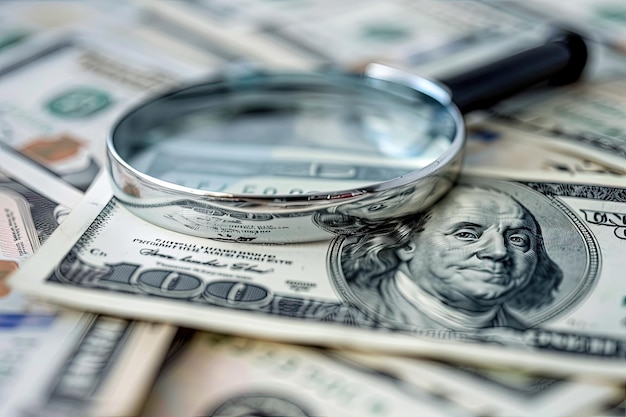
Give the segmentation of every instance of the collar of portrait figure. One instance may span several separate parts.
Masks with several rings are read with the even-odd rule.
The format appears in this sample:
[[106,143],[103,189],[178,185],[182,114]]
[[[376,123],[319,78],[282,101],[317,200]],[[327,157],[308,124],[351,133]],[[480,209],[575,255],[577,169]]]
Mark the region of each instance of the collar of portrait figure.
[[458,308],[447,305],[443,301],[419,287],[415,282],[402,271],[397,271],[394,277],[394,283],[400,294],[412,305],[417,309],[428,316],[435,321],[453,330],[459,330],[476,329],[490,327],[498,314],[501,310],[501,306],[497,305],[485,312],[477,312]]

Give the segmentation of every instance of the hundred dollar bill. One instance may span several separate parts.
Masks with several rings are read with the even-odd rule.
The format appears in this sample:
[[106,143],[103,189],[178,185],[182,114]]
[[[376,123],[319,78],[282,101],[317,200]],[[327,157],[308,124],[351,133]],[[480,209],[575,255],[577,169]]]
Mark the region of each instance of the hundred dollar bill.
[[50,316],[47,322],[35,317],[11,324],[3,323],[3,331],[0,337],[0,364],[2,371],[0,382],[1,412],[3,416],[14,417],[120,416],[136,415],[142,404],[175,329],[171,327],[127,320],[99,315],[62,312]]
[[397,377],[406,382],[438,395],[444,396],[476,415],[485,416],[510,416],[523,417],[548,416],[553,417],[590,416],[623,399],[626,393],[622,384],[591,381],[578,380],[585,375],[578,375],[569,380],[528,373],[518,368],[483,368],[463,366],[459,364],[406,358],[398,356],[378,355],[345,351],[339,351],[337,355],[354,360],[371,368]]
[[[185,25],[200,34],[246,56],[250,56],[272,67],[310,69],[320,65],[331,65],[351,68],[363,62],[374,60],[425,71],[430,75],[452,67],[458,71],[459,63],[473,64],[521,45],[530,38],[540,40],[538,33],[545,24],[516,8],[511,11],[506,7],[484,2],[448,2],[356,1],[333,2],[326,0],[299,2],[270,2],[259,0],[171,2],[162,0],[144,1],[140,3],[149,10],[153,10],[167,18]],[[443,65],[428,66],[432,63],[452,56],[456,57]]]
[[[265,0],[198,0],[175,5],[182,17],[193,15],[203,18],[207,25],[214,25],[225,31],[232,31],[240,33],[256,33],[266,31],[293,23],[298,23],[314,21],[342,12],[349,11],[362,6],[370,1],[347,0],[340,3],[330,0],[312,0],[301,2],[269,2]],[[143,2],[139,1],[146,9],[158,11],[162,7],[167,7],[167,1]]]
[[7,1],[0,3],[0,65],[10,62],[11,57],[20,50],[22,45],[26,42],[30,43],[37,38],[43,38],[43,35],[61,28],[75,28],[79,26],[91,26],[102,22],[103,16],[115,15],[118,22],[124,10],[132,8],[127,4],[119,2],[105,2],[96,0],[88,3],[64,2],[35,2]]
[[[221,51],[226,51],[233,57],[261,63],[264,67],[294,70],[309,70],[325,62],[318,55],[268,36],[263,28],[267,24],[259,16],[258,12],[262,12],[261,16],[277,15],[286,16],[280,12],[284,4],[253,1],[174,2],[157,0],[138,0],[137,2],[141,7],[157,16],[161,16],[164,23],[168,21],[196,34],[193,38],[199,36],[211,44],[217,45]],[[334,2],[319,0],[312,3],[325,4],[323,8],[309,6],[303,8],[307,11],[329,11],[346,7]],[[291,15],[295,9],[302,11],[298,6],[288,7],[285,15]]]
[[95,0],[88,2],[25,2],[17,1],[3,2],[0,8],[0,66],[16,61],[18,57],[27,58],[30,47],[20,47],[26,42],[31,46],[35,44],[44,47],[50,44],[50,38],[56,32],[66,30],[91,33],[98,31],[97,37],[110,38],[112,33],[119,39],[141,45],[150,50],[151,55],[163,54],[171,59],[181,60],[189,64],[194,62],[207,68],[212,68],[223,61],[208,51],[210,44],[204,39],[201,48],[190,48],[190,43],[199,44],[199,42],[189,42],[190,38],[184,36],[184,28],[161,24],[154,16],[135,2],[124,2]]
[[623,157],[613,155],[604,151],[590,148],[574,142],[555,140],[545,133],[522,129],[503,120],[474,123],[468,130],[468,138],[464,163],[466,167],[485,169],[489,167],[497,169],[530,170],[564,172],[574,175],[582,174],[603,175],[618,177],[626,174],[626,164]]
[[432,62],[453,57],[449,62],[456,73],[461,72],[459,68],[494,54],[513,49],[524,40],[528,41],[535,34],[542,31],[544,24],[540,21],[488,2],[404,2],[398,1],[382,2],[370,1],[334,14],[278,27],[273,36],[327,58],[330,62],[347,65],[374,59],[381,60],[424,71]]
[[113,32],[120,37],[140,40],[142,44],[154,54],[160,54],[179,62],[184,62],[189,66],[209,72],[228,63],[249,65],[247,58],[236,54],[221,45],[211,42],[184,26],[148,10],[140,7],[135,3],[136,15],[131,23],[103,26],[101,32],[109,33]]
[[626,24],[624,19],[625,7],[623,3],[615,0],[579,0],[572,2],[566,7],[562,2],[552,1],[541,1],[533,0],[525,2],[516,2],[512,7],[518,7],[535,13],[545,19],[553,20],[555,16],[560,16],[560,21],[565,21],[582,28],[595,38],[626,54],[626,43],[623,38],[626,34]]
[[470,415],[422,391],[402,389],[398,382],[382,374],[375,373],[319,350],[241,338],[233,338],[206,333],[199,333],[168,362],[159,376],[142,413],[141,417],[192,416],[284,416],[296,417],[319,416],[405,416],[410,415],[439,416],[466,416]]
[[106,136],[114,121],[132,105],[161,89],[181,83],[185,79],[208,73],[210,69],[197,67],[142,48],[141,44],[128,38],[116,39],[112,34],[107,37],[62,31],[49,36],[49,40],[45,47],[38,44],[32,50],[28,43],[20,47],[29,49],[31,54],[0,68],[0,143],[15,149],[83,191],[87,188],[104,162]]
[[123,416],[136,413],[175,329],[165,325],[155,325],[102,316],[65,311],[30,300],[18,291],[11,290],[5,282],[8,275],[12,273],[45,242],[67,215],[70,207],[76,205],[82,196],[79,192],[40,169],[28,164],[24,159],[0,149],[0,281],[0,415],[8,417],[39,416],[83,416],[94,415]]
[[[622,181],[542,173],[534,175],[509,171],[487,176],[463,174],[458,185],[430,211],[379,223],[359,221],[359,207],[319,215],[314,221],[334,238],[309,244],[277,245],[255,245],[198,238],[162,229],[135,217],[113,197],[108,179],[104,176],[43,247],[12,276],[11,285],[34,296],[88,310],[169,322],[215,331],[295,342],[435,356],[479,363],[508,364],[555,372],[578,372],[622,378],[626,369],[625,299],[621,277],[624,266],[623,247],[626,241],[626,189]],[[259,231],[271,225],[272,216],[259,217]],[[224,220],[235,230],[238,220],[225,214]],[[180,221],[193,224],[193,208]]]
[[564,90],[560,94],[542,98],[521,108],[499,108],[498,113],[501,118],[500,122],[510,127],[531,133],[536,137],[557,146],[566,151],[573,149],[583,150],[590,155],[605,155],[612,158],[624,167],[626,156],[626,77],[604,82],[584,84]]

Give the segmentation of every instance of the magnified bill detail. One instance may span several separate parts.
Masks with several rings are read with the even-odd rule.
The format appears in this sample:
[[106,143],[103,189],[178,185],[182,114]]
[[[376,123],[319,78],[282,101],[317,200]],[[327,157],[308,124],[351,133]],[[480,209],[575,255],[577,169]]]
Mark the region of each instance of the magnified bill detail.
[[186,89],[149,104],[153,108],[143,110],[144,118],[134,120],[133,129],[139,123],[144,125],[144,138],[124,141],[124,129],[131,129],[122,122],[116,131],[118,152],[134,168],[153,177],[175,184],[205,191],[263,195],[299,194],[336,191],[361,187],[394,179],[430,165],[449,149],[457,133],[454,117],[448,107],[428,96],[408,87],[381,83],[373,88],[364,88],[363,81],[355,76],[334,77],[309,75],[276,76],[246,79],[228,88],[219,83],[207,84]]

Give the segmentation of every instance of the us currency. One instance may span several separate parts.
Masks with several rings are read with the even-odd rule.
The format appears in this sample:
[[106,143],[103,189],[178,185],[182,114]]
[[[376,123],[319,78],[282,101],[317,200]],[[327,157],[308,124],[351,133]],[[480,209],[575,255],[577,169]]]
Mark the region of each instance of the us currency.
[[261,0],[199,0],[201,1],[188,2],[180,7],[185,11],[195,13],[212,20],[228,29],[244,32],[259,32],[271,27],[278,27],[293,23],[315,20],[353,9],[367,2],[362,2],[351,0],[339,3],[328,0],[313,0],[305,2],[278,3]]
[[624,296],[621,280],[626,208],[623,181],[591,180],[556,175],[504,172],[500,176],[480,177],[465,173],[456,187],[432,211],[378,225],[363,225],[355,218],[323,216],[316,221],[336,234],[332,240],[306,244],[280,245],[255,245],[203,239],[164,230],[136,218],[113,197],[108,179],[104,176],[38,253],[11,277],[10,285],[31,295],[78,308],[152,320],[160,320],[208,330],[294,342],[451,358],[469,363],[513,364],[547,372],[567,373],[578,372],[620,379],[624,376]]
[[589,148],[567,140],[553,140],[552,136],[543,132],[519,128],[516,123],[511,123],[505,120],[490,120],[472,124],[468,130],[468,138],[464,162],[465,166],[483,170],[487,168],[537,171],[560,172],[568,173],[572,175],[604,175],[614,177],[623,176],[626,172],[626,165],[623,158],[601,150]]
[[325,57],[330,62],[345,66],[369,60],[379,60],[419,71],[422,75],[432,75],[437,67],[437,71],[452,68],[457,74],[462,66],[478,62],[492,55],[511,50],[541,34],[544,25],[526,16],[514,13],[493,3],[482,2],[393,1],[384,3],[372,1],[331,15],[278,27],[273,36],[303,47]]
[[552,95],[522,108],[502,108],[497,112],[502,122],[509,126],[529,133],[566,151],[576,149],[583,151],[590,155],[597,155],[611,157],[623,167],[626,156],[626,124],[624,116],[626,85],[626,78],[621,78],[605,82],[582,84],[556,95]]
[[[160,16],[164,23],[168,21],[185,28],[194,34],[192,38],[200,37],[214,45],[219,45],[220,49],[236,57],[242,57],[247,60],[259,63],[265,68],[270,68],[288,70],[310,70],[324,63],[316,54],[271,38],[264,35],[264,31],[259,28],[264,26],[253,11],[265,10],[265,15],[277,13],[268,13],[270,9],[275,12],[281,9],[281,5],[277,7],[265,2],[224,2],[220,1],[200,2],[173,2],[156,0],[137,0],[139,5],[156,16]],[[327,10],[331,11],[337,9],[337,2],[322,2],[328,7],[321,8],[311,7],[305,7],[306,10]]]
[[97,0],[88,3],[64,2],[26,2],[9,0],[0,3],[0,65],[4,65],[19,56],[22,51],[21,47],[24,43],[39,42],[52,32],[61,29],[75,29],[82,26],[87,27],[101,25],[105,16],[115,15],[117,21],[124,20],[128,10],[132,9],[131,3],[113,2],[105,2]]
[[36,2],[4,1],[0,7],[0,66],[17,60],[20,55],[24,58],[28,57],[32,48],[21,46],[25,43],[45,46],[50,43],[49,39],[55,32],[64,31],[98,33],[95,37],[110,38],[113,32],[118,40],[122,39],[127,43],[132,43],[145,49],[149,49],[152,56],[162,55],[171,59],[201,66],[208,69],[224,63],[222,58],[215,55],[216,48],[210,48],[210,43],[203,39],[202,46],[198,48],[199,42],[185,35],[184,27],[162,24],[162,20],[155,19],[153,14],[142,8],[135,2],[123,2],[95,0],[88,2]]
[[130,38],[116,39],[112,34],[105,37],[85,32],[61,32],[47,34],[47,44],[24,44],[19,47],[29,49],[29,54],[14,62],[3,66],[0,73],[0,143],[17,150],[48,170],[81,190],[85,190],[95,177],[104,161],[106,135],[114,122],[131,106],[162,89],[176,85],[189,78],[209,73],[210,69],[170,58],[160,52],[151,52]]
[[579,0],[573,3],[568,7],[564,7],[563,3],[553,1],[549,2],[535,0],[522,3],[518,3],[513,6],[529,10],[546,19],[552,19],[556,15],[561,16],[561,21],[583,28],[593,37],[623,53],[626,52],[626,44],[623,39],[626,34],[626,25],[623,18],[624,6],[619,2],[608,0]]
[[141,2],[142,6],[190,28],[208,39],[222,44],[247,56],[254,57],[270,67],[308,69],[326,65],[352,68],[361,63],[374,60],[416,70],[425,75],[439,74],[447,69],[475,63],[540,38],[545,26],[543,21],[517,9],[512,12],[505,7],[484,2],[390,1],[331,2],[327,0],[280,3],[253,0],[221,1],[211,0],[175,3],[159,0]]
[[449,399],[473,414],[483,416],[549,416],[553,417],[588,416],[595,415],[622,400],[626,394],[623,385],[584,380],[584,374],[565,379],[529,373],[519,368],[481,368],[464,366],[459,364],[396,356],[340,351],[339,355],[395,377],[433,393]]
[[66,217],[70,208],[78,203],[82,195],[73,188],[49,175],[44,171],[27,163],[25,159],[4,150],[0,151],[0,292],[0,415],[10,417],[37,416],[79,416],[98,415],[125,416],[136,412],[157,369],[174,332],[170,326],[135,322],[115,318],[61,310],[42,303],[37,303],[6,285],[7,276],[17,270],[24,261],[34,254]]
[[142,413],[141,417],[251,415],[284,416],[398,416],[415,415],[442,416],[466,416],[470,415],[425,392],[414,389],[404,389],[398,381],[347,362],[322,350],[205,333],[199,333],[168,362],[159,376]]
[[227,65],[253,65],[247,57],[234,53],[229,49],[208,40],[182,25],[167,19],[147,9],[142,8],[135,4],[136,15],[131,23],[110,25],[104,30],[109,33],[113,32],[124,38],[140,40],[149,50],[180,62],[184,62],[189,66],[207,72],[199,76],[209,75],[216,68],[221,68]]

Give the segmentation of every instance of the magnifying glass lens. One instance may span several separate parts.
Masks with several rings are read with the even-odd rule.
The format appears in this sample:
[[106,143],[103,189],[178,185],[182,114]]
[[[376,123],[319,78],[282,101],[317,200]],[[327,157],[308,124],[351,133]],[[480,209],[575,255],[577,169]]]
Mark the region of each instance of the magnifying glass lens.
[[461,170],[465,140],[464,113],[488,107],[524,89],[545,82],[559,86],[576,81],[582,73],[587,59],[586,44],[579,34],[561,31],[543,44],[436,83],[410,73],[378,64],[369,64],[363,75],[327,73],[262,73],[217,79],[158,96],[135,108],[118,121],[107,138],[108,170],[115,197],[131,212],[149,222],[177,232],[233,242],[288,243],[321,240],[395,218],[412,215],[430,207],[452,187]]
[[[447,152],[458,133],[458,115],[453,107],[443,104],[428,94],[396,83],[350,75],[278,74],[264,74],[227,82],[198,85],[169,94],[142,107],[140,112],[121,121],[115,132],[117,151],[133,168],[158,179],[182,186],[206,191],[250,195],[290,195],[349,190],[391,180],[428,166]],[[138,123],[144,135],[139,141],[136,136]]]

